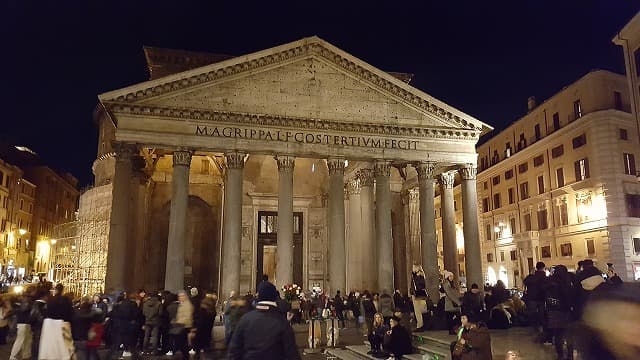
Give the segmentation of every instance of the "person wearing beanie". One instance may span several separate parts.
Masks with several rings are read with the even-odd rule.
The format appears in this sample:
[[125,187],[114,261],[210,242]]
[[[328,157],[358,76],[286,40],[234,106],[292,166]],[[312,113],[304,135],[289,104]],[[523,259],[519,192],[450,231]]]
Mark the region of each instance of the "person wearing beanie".
[[301,358],[296,345],[294,333],[288,321],[277,308],[278,292],[274,285],[269,282],[262,282],[260,288],[256,306],[254,310],[241,317],[232,335],[228,350],[228,358],[232,360],[248,360],[252,359],[269,360],[297,360]]
[[403,356],[413,353],[413,348],[409,331],[400,324],[401,319],[395,315],[390,318],[390,330],[387,331],[388,338],[385,342],[384,350],[394,356],[388,359],[403,359]]

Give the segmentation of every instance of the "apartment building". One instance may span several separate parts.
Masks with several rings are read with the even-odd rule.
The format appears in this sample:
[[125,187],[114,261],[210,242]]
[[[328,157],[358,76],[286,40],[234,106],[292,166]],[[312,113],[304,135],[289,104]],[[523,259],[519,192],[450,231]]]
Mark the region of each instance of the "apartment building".
[[609,262],[614,264],[621,277],[627,281],[640,279],[640,184],[636,177],[636,159],[639,155],[637,123],[631,113],[627,82],[624,76],[610,72],[598,70],[589,73],[539,105],[531,97],[528,113],[505,129],[478,146],[478,178],[479,222],[483,252],[483,269],[487,282],[493,283],[500,279],[511,287],[522,285],[522,279],[534,268],[536,261],[544,261],[548,266],[562,264],[574,271],[579,260],[591,257],[601,269]]

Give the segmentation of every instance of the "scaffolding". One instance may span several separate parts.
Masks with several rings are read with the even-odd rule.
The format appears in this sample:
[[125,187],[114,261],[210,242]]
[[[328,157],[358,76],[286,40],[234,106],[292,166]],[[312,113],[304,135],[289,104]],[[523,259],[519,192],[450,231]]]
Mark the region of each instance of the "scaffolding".
[[52,277],[53,281],[65,285],[66,290],[80,296],[89,295],[103,292],[106,272],[107,260],[108,235],[109,231],[111,206],[111,184],[89,189],[80,196],[80,203],[77,220],[72,222],[59,225],[54,228],[54,235],[55,243],[52,247],[53,264],[52,268],[53,272]]

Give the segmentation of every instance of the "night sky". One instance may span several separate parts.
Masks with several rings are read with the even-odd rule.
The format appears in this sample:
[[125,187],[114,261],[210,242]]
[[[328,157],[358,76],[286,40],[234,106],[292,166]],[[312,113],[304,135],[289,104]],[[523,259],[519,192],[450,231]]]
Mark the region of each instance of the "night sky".
[[449,104],[499,129],[526,113],[527,96],[536,96],[539,103],[593,69],[606,69],[624,73],[622,49],[611,43],[613,37],[640,8],[640,0],[440,1],[396,1],[362,2],[297,1],[286,4],[278,1],[258,1],[208,2],[176,1],[171,6],[159,1],[127,1],[136,5],[118,6],[97,1],[48,1],[2,0],[0,7],[0,63],[1,67],[0,92],[2,102],[0,140],[23,144],[38,152],[51,166],[73,173],[83,185],[92,183],[91,165],[97,150],[97,130],[91,118],[98,94],[147,80],[142,45],[241,55],[315,35],[383,70],[414,73],[412,85]]

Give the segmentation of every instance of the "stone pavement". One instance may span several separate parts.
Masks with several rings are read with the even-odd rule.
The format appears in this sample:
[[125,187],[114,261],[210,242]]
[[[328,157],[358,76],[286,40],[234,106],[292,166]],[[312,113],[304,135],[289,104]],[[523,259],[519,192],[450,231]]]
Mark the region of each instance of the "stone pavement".
[[[495,359],[499,360],[503,359],[508,350],[514,350],[520,353],[522,359],[541,360],[550,360],[555,359],[555,354],[552,346],[547,346],[534,342],[534,334],[530,328],[513,328],[506,330],[491,330],[493,354]],[[352,326],[341,332],[339,346],[342,347],[346,345],[361,345],[365,339],[358,329]],[[214,345],[217,350],[214,359],[225,359],[223,347],[223,335],[224,331],[221,325],[214,328]],[[303,354],[303,350],[307,345],[307,325],[294,325],[296,337],[296,342],[301,353]],[[431,337],[443,341],[449,342],[454,340],[454,336],[449,335],[447,331],[430,331],[419,335]],[[323,353],[315,354],[302,355],[304,360],[323,360],[327,358]],[[0,359],[8,359],[11,345],[0,346]],[[144,359],[171,359],[171,357],[165,356],[145,356]],[[323,339],[326,343],[326,336],[323,330]]]

